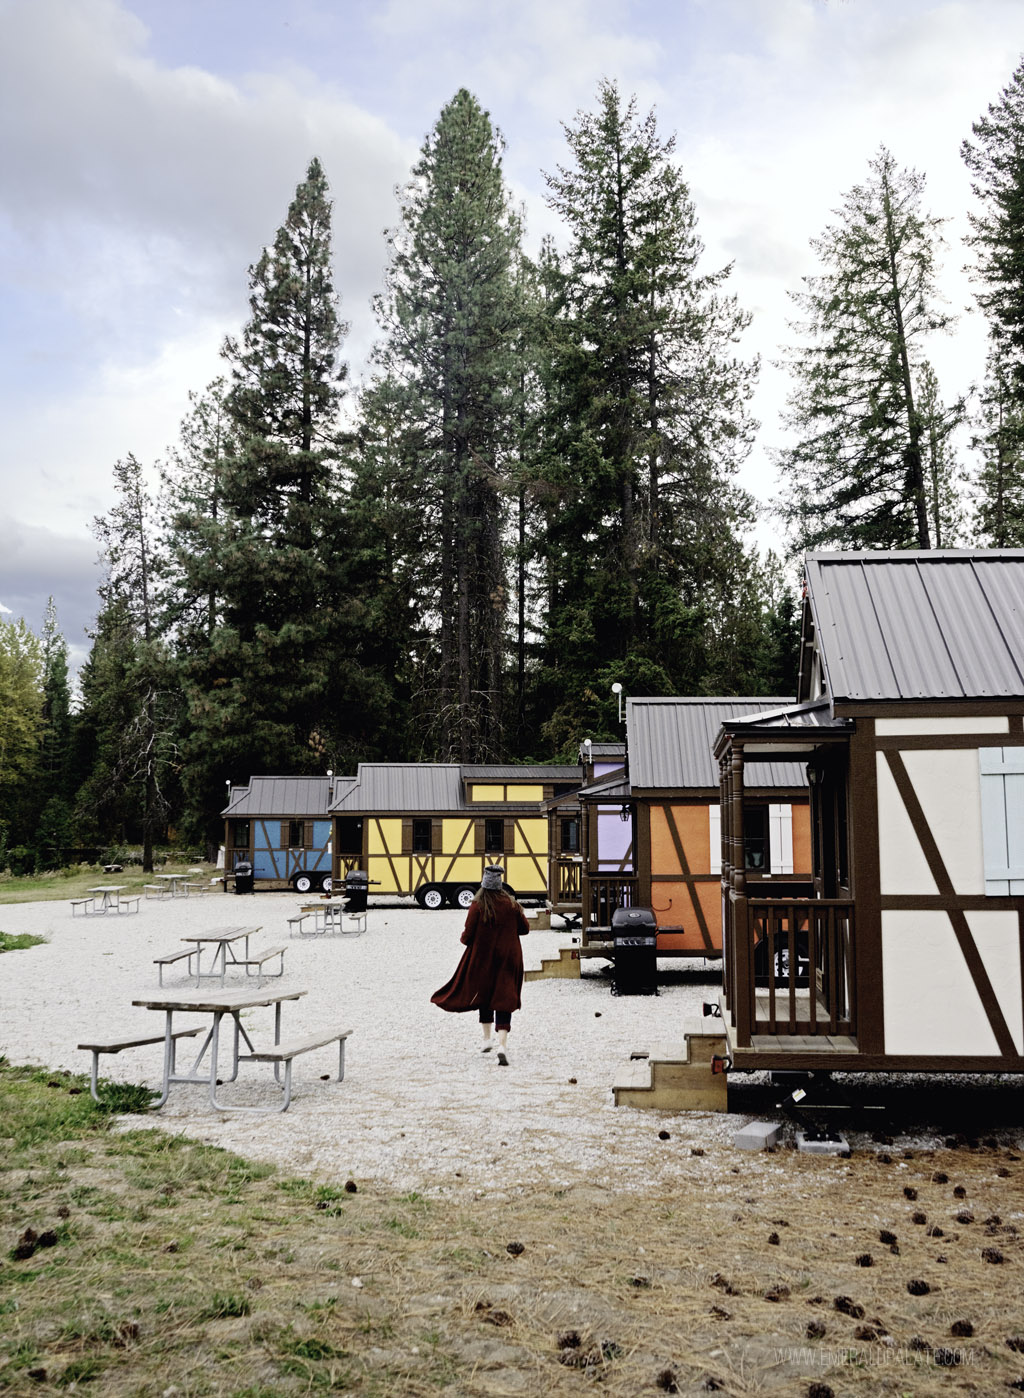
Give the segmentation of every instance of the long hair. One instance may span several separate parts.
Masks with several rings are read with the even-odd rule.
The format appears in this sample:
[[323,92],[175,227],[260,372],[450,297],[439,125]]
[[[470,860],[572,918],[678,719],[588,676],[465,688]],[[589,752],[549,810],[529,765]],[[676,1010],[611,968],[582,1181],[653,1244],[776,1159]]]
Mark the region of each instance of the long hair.
[[495,921],[498,909],[508,904],[515,904],[515,900],[504,890],[496,890],[486,889],[481,886],[475,895],[473,901],[479,905],[481,920],[486,923]]

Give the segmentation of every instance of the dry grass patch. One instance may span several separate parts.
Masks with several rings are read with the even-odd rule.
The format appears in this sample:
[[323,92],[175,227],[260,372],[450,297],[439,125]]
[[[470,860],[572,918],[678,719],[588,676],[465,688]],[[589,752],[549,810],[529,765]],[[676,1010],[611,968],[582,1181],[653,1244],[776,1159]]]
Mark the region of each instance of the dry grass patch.
[[689,1178],[649,1196],[583,1183],[571,1188],[429,1197],[380,1191],[370,1181],[330,1184],[282,1178],[272,1169],[161,1131],[112,1132],[75,1077],[4,1068],[0,1074],[5,1166],[0,1181],[0,1389],[18,1395],[91,1390],[105,1395],[230,1394],[243,1398],[323,1392],[415,1398],[443,1391],[466,1395],[695,1394],[860,1394],[995,1393],[1024,1377],[1024,1323],[1013,1319],[1021,1284],[1024,1163],[1005,1148],[966,1149],[814,1160],[787,1151],[751,1158],[723,1148],[691,1160]]

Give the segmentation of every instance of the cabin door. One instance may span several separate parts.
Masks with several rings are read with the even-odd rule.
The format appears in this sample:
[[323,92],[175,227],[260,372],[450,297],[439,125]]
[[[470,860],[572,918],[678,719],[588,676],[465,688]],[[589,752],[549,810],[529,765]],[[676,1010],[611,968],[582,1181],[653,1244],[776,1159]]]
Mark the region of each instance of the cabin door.
[[[816,900],[834,900],[835,906],[816,910],[810,925],[808,951],[812,984],[827,1010],[844,1020],[849,1020],[851,1011],[852,911],[850,875],[848,797],[848,756],[846,748],[829,750],[816,756],[807,771],[810,779],[813,877]],[[844,900],[846,906],[839,906],[836,900]]]

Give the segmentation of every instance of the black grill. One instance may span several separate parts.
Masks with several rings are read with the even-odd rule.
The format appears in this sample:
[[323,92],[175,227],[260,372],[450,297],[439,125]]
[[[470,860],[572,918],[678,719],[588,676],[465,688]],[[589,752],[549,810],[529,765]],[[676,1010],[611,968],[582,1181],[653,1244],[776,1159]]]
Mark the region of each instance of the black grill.
[[630,907],[616,909],[612,916],[612,928],[614,952],[614,968],[612,990],[613,995],[658,994],[657,975],[657,922],[652,908]]

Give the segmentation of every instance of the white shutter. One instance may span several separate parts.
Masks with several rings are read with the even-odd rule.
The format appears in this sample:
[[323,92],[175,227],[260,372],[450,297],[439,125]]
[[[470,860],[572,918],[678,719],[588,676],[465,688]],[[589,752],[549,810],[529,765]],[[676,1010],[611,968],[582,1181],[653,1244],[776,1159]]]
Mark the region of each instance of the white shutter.
[[774,875],[792,875],[794,871],[793,860],[792,811],[791,805],[769,805],[770,872]]
[[709,869],[712,874],[721,874],[721,820],[720,805],[711,803],[708,808],[709,820],[710,860]]
[[1024,748],[979,748],[983,850],[986,894],[992,896],[1024,896]]

